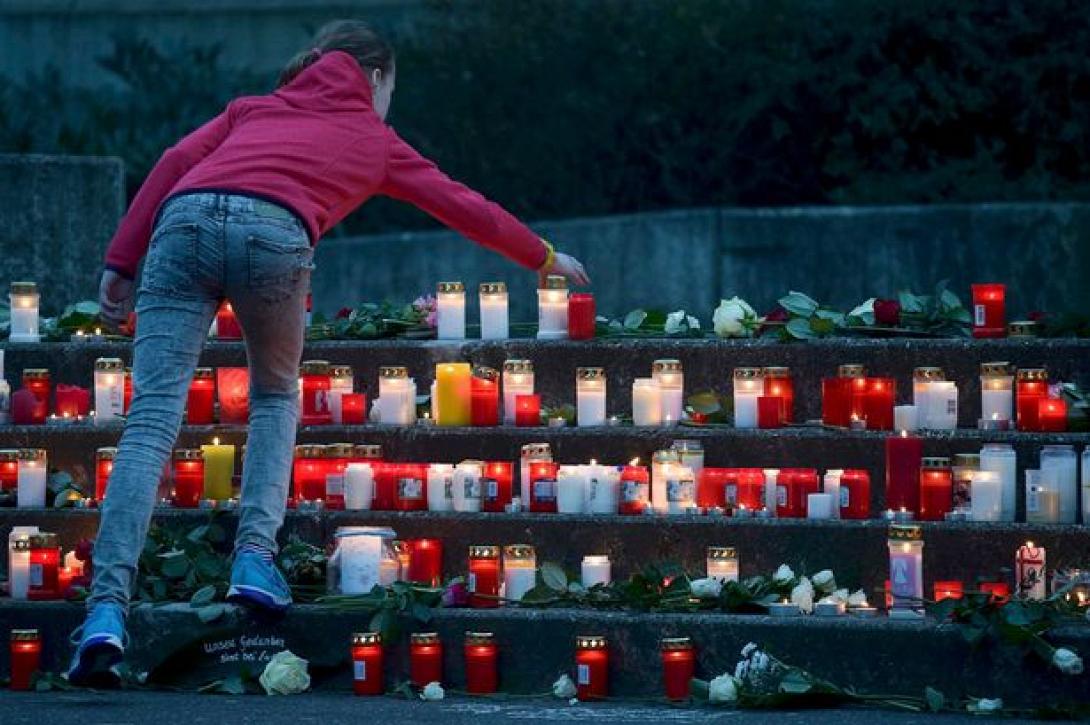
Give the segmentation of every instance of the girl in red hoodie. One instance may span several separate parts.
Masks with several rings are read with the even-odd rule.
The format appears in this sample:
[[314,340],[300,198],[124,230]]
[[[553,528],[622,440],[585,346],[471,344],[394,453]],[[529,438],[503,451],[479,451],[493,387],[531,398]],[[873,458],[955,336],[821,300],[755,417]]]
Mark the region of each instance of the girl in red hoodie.
[[539,274],[561,274],[577,285],[589,282],[580,262],[559,252],[499,206],[446,176],[384,124],[396,80],[393,50],[363,22],[339,20],[320,30],[310,49],[296,56],[282,73],[279,87],[273,94],[235,99],[225,111],[166,151],[141,188],[108,248],[100,291],[102,315],[117,324],[131,307],[137,268],[146,254],[137,309],[139,323],[134,348],[134,396],[104,503],[94,555],[95,571],[86,622],[72,637],[78,645],[68,676],[77,684],[116,686],[125,644],[124,622],[137,564],[155,502],[157,482],[179,432],[186,394],[213,315],[224,297],[230,300],[244,331],[251,381],[248,451],[244,463],[239,524],[228,600],[267,610],[282,611],[291,603],[290,590],[273,563],[277,533],[284,516],[297,420],[297,373],[303,347],[305,303],[317,240],[367,199],[380,194],[407,201],[474,241]]

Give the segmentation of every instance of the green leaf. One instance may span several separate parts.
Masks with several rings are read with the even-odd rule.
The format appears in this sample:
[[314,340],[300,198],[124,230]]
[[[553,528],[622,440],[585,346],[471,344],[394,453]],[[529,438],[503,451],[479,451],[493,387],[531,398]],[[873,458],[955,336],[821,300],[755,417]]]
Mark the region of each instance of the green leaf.
[[898,298],[902,309],[902,313],[920,313],[924,312],[925,304],[925,299],[908,291],[899,291]]
[[713,414],[719,412],[722,408],[718,394],[713,391],[704,391],[689,396],[686,401],[689,407],[695,412],[707,415]]
[[644,309],[636,309],[627,313],[623,321],[623,326],[626,330],[633,331],[638,330],[647,318],[648,314]]
[[925,688],[925,697],[929,710],[933,712],[941,712],[945,706],[945,697],[943,693],[929,686]]
[[821,337],[829,335],[836,331],[837,324],[833,320],[816,316],[809,319],[809,324],[810,328],[817,336]]
[[224,616],[229,610],[229,605],[222,603],[216,603],[203,606],[196,609],[196,613],[201,622],[206,624],[214,622]]
[[411,615],[418,621],[425,624],[429,623],[432,619],[433,615],[432,609],[426,605],[420,602],[414,602],[411,607]]
[[804,317],[809,317],[813,315],[819,307],[818,303],[807,295],[803,293],[792,290],[789,294],[783,297],[778,300],[779,305],[793,315]]
[[169,578],[180,578],[184,577],[190,566],[190,562],[184,553],[180,551],[174,551],[159,555],[162,561],[161,567],[161,571],[163,575]]
[[196,591],[190,599],[190,606],[196,608],[205,606],[212,603],[216,597],[217,589],[214,585],[207,585]]
[[816,335],[811,327],[811,320],[808,318],[793,318],[785,326],[786,332],[796,339],[814,339]]
[[555,591],[560,592],[567,592],[568,588],[568,580],[567,576],[561,567],[554,563],[550,562],[544,562],[540,568],[541,577],[546,586]]
[[799,695],[809,693],[813,688],[813,683],[801,672],[797,670],[791,670],[780,680],[779,689],[780,692]]

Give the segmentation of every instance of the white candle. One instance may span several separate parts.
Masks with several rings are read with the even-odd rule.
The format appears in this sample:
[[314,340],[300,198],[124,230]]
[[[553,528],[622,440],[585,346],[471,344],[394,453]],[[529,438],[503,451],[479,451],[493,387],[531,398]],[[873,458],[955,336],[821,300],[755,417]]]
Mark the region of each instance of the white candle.
[[712,546],[707,548],[706,561],[706,577],[718,579],[720,582],[739,581],[739,563],[736,551],[733,547],[726,547]]
[[584,512],[587,495],[587,475],[584,466],[564,465],[559,467],[557,475],[557,512],[571,514]]
[[368,594],[376,584],[383,584],[393,570],[395,579],[398,562],[385,551],[394,537],[394,532],[389,528],[354,526],[338,528],[336,534],[337,546],[334,556],[336,566],[340,573],[338,589],[340,594]]
[[453,468],[453,509],[458,512],[480,512],[482,504],[482,497],[480,481],[484,465],[479,461],[464,461]]
[[343,424],[343,416],[342,395],[354,393],[354,371],[350,366],[342,365],[333,365],[330,371],[331,379],[329,395],[330,407],[333,424]]
[[9,342],[17,343],[22,342],[36,342],[40,341],[39,326],[39,295],[35,282],[11,282],[9,294],[10,309],[9,332]]
[[568,293],[566,280],[563,276],[549,275],[546,279],[544,288],[538,290],[539,321],[537,339],[566,339],[568,335]]
[[981,419],[1009,421],[1013,419],[1013,382],[1014,378],[1010,364],[1006,362],[982,363],[980,376],[982,411]]
[[894,407],[894,429],[909,432],[915,432],[919,429],[918,409],[916,405],[902,405]]
[[619,505],[620,485],[620,469],[615,466],[596,465],[593,460],[590,465],[586,467],[587,475],[587,510],[594,514],[617,514]]
[[765,479],[764,492],[764,506],[770,517],[775,517],[778,503],[778,479],[779,469],[770,469],[763,469]]
[[680,361],[673,359],[655,360],[652,366],[652,379],[657,382],[660,389],[662,418],[666,418],[675,423],[682,419],[684,407],[684,377]]
[[841,479],[843,475],[843,469],[829,469],[825,474],[823,481],[823,492],[829,495],[832,501],[832,505],[831,518],[840,518],[840,509],[842,505],[841,490]]
[[513,425],[515,421],[516,408],[515,401],[517,395],[534,395],[534,370],[532,361],[511,359],[506,361],[503,366],[502,384],[503,392],[503,422],[507,425]]
[[973,521],[1002,521],[1002,493],[999,473],[992,471],[979,470],[971,472],[971,516]]
[[124,392],[125,374],[123,361],[118,358],[98,358],[94,364],[94,421],[95,425],[117,421],[124,413]]
[[606,420],[606,382],[604,369],[599,367],[579,367],[576,373],[576,395],[577,411],[576,418],[578,427],[593,427],[605,425]]
[[932,389],[931,382],[945,380],[945,373],[941,367],[916,367],[913,372],[913,403],[917,409],[917,425],[919,429],[927,430],[933,428],[930,418],[932,408],[930,403]]
[[1039,469],[1025,469],[1026,523],[1058,523],[1060,516],[1060,500],[1056,485],[1056,469],[1043,470]]
[[958,389],[956,383],[951,381],[935,381],[929,383],[928,400],[929,409],[927,415],[928,427],[933,430],[953,430],[957,429],[958,409]]
[[462,282],[440,282],[437,287],[437,338],[441,340],[465,340],[465,290]]
[[632,392],[632,400],[633,422],[635,426],[658,426],[662,424],[663,416],[663,406],[662,391],[659,384],[650,378],[638,378],[633,381]]
[[829,519],[834,518],[833,512],[834,510],[832,494],[824,493],[811,493],[807,495],[807,519]]
[[[1010,445],[996,444],[983,445],[980,456],[980,470],[994,472],[997,476],[1001,498],[1000,521],[1011,522],[1015,521],[1016,509],[1017,462],[1016,453]],[[971,496],[975,499],[976,495],[976,476],[974,480]],[[975,518],[976,507],[974,503],[973,509]]]
[[696,505],[696,494],[695,477],[691,468],[678,464],[668,464],[664,470],[666,482],[667,513],[671,515],[678,515],[688,513],[688,510]]
[[1082,521],[1084,525],[1090,525],[1090,446],[1083,450],[1081,457],[1081,467],[1082,495],[1081,499],[1082,515]]
[[1057,494],[1059,504],[1058,523],[1076,524],[1078,506],[1077,501],[1078,491],[1077,472],[1078,462],[1074,447],[1070,445],[1044,445],[1040,453],[1040,468],[1042,472],[1054,471],[1054,488]]
[[453,510],[454,465],[448,464],[432,464],[428,466],[427,479],[427,495],[429,511],[438,512],[447,512]]
[[524,544],[508,545],[504,548],[503,569],[504,594],[505,598],[518,601],[522,599],[526,593],[536,586],[536,553],[534,547]]
[[9,412],[10,408],[10,385],[5,378],[4,373],[4,351],[0,348],[0,424],[6,424],[10,422]]
[[345,471],[344,492],[345,506],[346,510],[371,510],[374,494],[374,479],[372,465],[365,463],[349,463]]
[[669,507],[667,497],[667,467],[673,465],[679,465],[679,456],[675,450],[664,450],[655,452],[652,458],[651,473],[651,505],[658,514],[666,513]]
[[694,476],[698,476],[704,470],[704,451],[699,441],[686,439],[674,440],[671,447],[678,453],[678,459],[681,465],[690,468],[693,472]]
[[758,414],[758,399],[763,393],[764,384],[763,377],[763,372],[761,368],[735,368],[733,377],[734,389],[734,428],[745,429],[757,428]]
[[399,366],[388,366],[380,368],[379,376],[379,415],[381,423],[396,425],[410,425],[415,423],[415,384],[409,376],[407,368]]
[[481,339],[505,339],[509,337],[509,305],[507,288],[505,282],[494,282],[479,284],[479,296]]
[[1019,598],[1035,600],[1043,600],[1046,595],[1046,552],[1045,547],[1035,546],[1033,542],[1029,541],[1017,550],[1015,562],[1015,595]]
[[39,533],[38,526],[14,526],[9,533],[8,542],[8,562],[9,596],[13,599],[26,599],[29,586],[29,540],[31,535]]
[[923,583],[923,574],[922,561],[924,544],[920,527],[913,525],[894,525],[890,527],[888,545],[889,552],[891,593],[893,600],[892,614],[918,616],[922,611]]
[[611,564],[608,555],[585,555],[582,561],[581,568],[581,583],[585,588],[589,588],[598,584],[608,585],[611,581]]
[[17,478],[17,508],[45,507],[46,499],[47,477],[48,469],[46,451],[42,449],[20,449],[19,456]]

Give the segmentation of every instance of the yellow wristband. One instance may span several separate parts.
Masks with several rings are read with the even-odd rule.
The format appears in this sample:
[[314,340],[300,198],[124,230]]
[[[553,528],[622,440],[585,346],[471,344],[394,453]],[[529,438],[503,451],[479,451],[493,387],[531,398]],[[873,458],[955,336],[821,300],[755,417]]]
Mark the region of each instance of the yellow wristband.
[[556,253],[553,245],[543,238],[540,238],[541,243],[543,244],[546,250],[546,256],[544,262],[539,268],[539,270],[546,271],[552,268],[556,260]]

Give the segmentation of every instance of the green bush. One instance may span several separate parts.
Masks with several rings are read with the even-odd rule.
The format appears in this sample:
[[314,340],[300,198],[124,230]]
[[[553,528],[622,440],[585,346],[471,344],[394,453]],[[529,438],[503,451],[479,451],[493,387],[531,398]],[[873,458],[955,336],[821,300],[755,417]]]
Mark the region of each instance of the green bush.
[[[403,135],[450,172],[528,218],[561,217],[692,206],[875,203],[1090,198],[1090,17],[1079,0],[902,0],[661,0],[482,0],[470,4],[447,1],[430,4],[408,36],[397,39],[400,77],[391,120]],[[237,93],[267,91],[273,80],[223,68],[215,49],[191,48],[167,55],[145,43],[125,41],[103,63],[125,83],[119,92],[74,92],[40,77],[4,84],[0,109],[0,144],[7,150],[118,154],[129,163],[134,188],[163,148],[213,114]],[[348,220],[347,231],[389,230],[426,224],[421,215],[394,203],[374,203]]]

